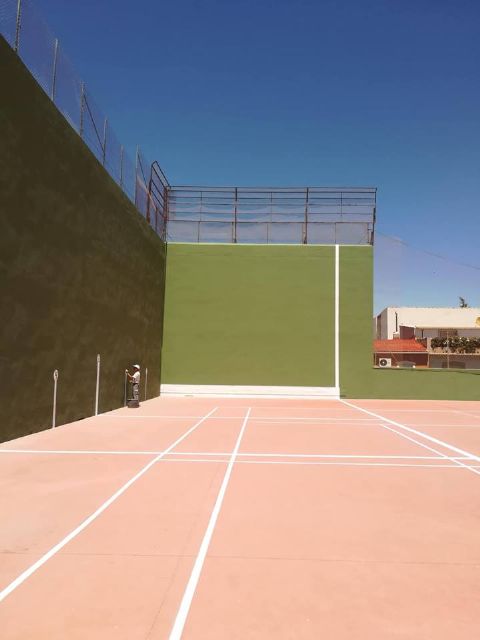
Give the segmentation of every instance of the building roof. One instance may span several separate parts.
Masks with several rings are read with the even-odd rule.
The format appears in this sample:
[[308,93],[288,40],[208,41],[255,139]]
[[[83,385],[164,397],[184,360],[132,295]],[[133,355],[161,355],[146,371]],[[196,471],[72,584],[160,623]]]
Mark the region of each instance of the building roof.
[[374,353],[387,353],[399,352],[404,353],[421,352],[426,353],[427,351],[426,347],[422,344],[413,339],[394,339],[388,340],[374,340]]
[[[480,325],[460,326],[454,325],[456,326],[445,325],[445,323],[442,325],[436,325],[432,324],[424,325],[415,325],[411,328],[422,329],[441,329],[447,331],[451,329],[456,330],[460,329],[463,330],[480,330]],[[406,325],[401,325],[404,326]]]

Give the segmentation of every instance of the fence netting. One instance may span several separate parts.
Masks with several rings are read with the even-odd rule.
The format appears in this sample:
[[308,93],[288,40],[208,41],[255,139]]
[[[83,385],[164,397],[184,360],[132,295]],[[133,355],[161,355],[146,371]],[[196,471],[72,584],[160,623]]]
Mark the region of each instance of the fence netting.
[[62,43],[52,32],[36,6],[34,0],[0,0],[0,33],[15,51],[40,85],[69,123],[82,138],[95,156],[161,237],[165,238],[165,220],[161,218],[166,214],[166,209],[152,203],[152,197],[149,192],[151,165],[139,151],[134,161],[117,137],[108,119],[96,103],[88,88],[76,72],[65,51]]
[[167,237],[170,241],[183,242],[214,242],[302,244],[372,244],[376,209],[376,190],[367,188],[359,189],[348,188],[334,189],[316,187],[302,188],[271,188],[179,187],[173,186],[169,188]]

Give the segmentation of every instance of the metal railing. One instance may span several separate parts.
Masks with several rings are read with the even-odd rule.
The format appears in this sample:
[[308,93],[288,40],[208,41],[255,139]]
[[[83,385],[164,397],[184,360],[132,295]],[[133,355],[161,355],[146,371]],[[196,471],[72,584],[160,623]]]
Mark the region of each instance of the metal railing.
[[167,239],[174,242],[214,242],[237,243],[347,244],[360,245],[373,244],[376,209],[376,188],[333,188],[321,187],[291,188],[205,187],[172,186],[169,190],[168,208]]
[[118,140],[107,118],[98,107],[88,88],[75,72],[60,42],[53,34],[31,0],[0,0],[0,32],[70,124],[160,237],[172,242],[200,242],[338,244],[373,244],[376,204],[376,188],[260,188],[171,186],[157,162],[150,164],[137,147],[135,163]]
[[70,62],[59,39],[55,37],[32,0],[0,0],[0,33],[19,56],[39,84],[103,166],[160,236],[165,238],[165,226],[163,215],[157,202],[152,200],[149,186],[150,174],[150,163],[146,161],[138,147],[134,163],[118,139],[107,118],[97,105],[86,84],[82,81]]

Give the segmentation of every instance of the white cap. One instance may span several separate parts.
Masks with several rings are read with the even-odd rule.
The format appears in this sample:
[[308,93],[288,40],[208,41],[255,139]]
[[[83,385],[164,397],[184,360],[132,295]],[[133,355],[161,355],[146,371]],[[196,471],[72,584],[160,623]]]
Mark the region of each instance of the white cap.
[[134,368],[140,369],[141,368],[139,364],[134,364],[133,367]]

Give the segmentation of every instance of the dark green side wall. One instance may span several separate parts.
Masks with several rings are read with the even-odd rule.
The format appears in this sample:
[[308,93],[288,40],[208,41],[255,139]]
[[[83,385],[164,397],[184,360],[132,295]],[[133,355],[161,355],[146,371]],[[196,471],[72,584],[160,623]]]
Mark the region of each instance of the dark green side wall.
[[51,426],[53,370],[59,369],[57,424],[92,415],[94,408],[97,352],[101,354],[100,412],[122,406],[124,397],[123,373],[126,366],[136,361],[149,369],[148,396],[159,395],[165,268],[165,247],[57,110],[5,42],[0,36],[0,73],[3,89],[0,104],[0,281],[1,287],[0,350],[2,419],[0,423],[0,441]]

